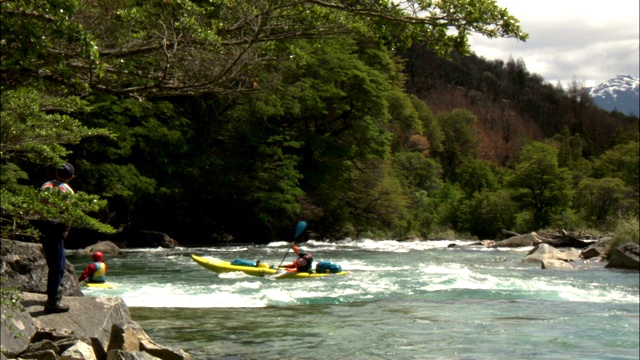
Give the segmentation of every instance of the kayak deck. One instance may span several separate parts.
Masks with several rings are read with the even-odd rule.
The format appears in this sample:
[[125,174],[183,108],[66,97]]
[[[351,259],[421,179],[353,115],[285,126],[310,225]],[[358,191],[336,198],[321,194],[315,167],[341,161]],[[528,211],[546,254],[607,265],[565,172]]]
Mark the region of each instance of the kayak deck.
[[347,270],[335,273],[321,273],[311,272],[313,273],[305,272],[291,272],[285,271],[275,277],[278,279],[287,279],[304,278],[323,277],[337,275],[344,275],[348,274]]
[[112,289],[116,287],[111,283],[107,282],[102,283],[98,283],[82,282],[82,286],[90,288]]
[[338,273],[327,273],[291,272],[278,269],[263,267],[257,267],[234,265],[227,261],[220,260],[201,257],[193,254],[191,256],[194,261],[206,269],[219,273],[236,272],[242,272],[249,275],[263,277],[267,275],[276,275],[275,279],[291,279],[317,277],[324,277],[334,275],[345,275],[349,273],[346,270]]
[[272,275],[277,273],[277,270],[272,268],[232,265],[230,262],[200,257],[195,255],[191,255],[192,259],[197,263],[207,269],[219,273],[235,272],[239,271],[253,276],[259,276]]

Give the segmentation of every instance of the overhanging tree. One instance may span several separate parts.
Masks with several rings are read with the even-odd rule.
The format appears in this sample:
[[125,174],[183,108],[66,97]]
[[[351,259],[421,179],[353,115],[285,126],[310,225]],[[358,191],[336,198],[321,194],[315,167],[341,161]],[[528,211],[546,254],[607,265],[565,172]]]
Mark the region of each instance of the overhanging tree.
[[79,192],[71,199],[60,192],[41,193],[37,187],[20,183],[28,178],[28,174],[20,168],[20,164],[50,166],[53,170],[63,164],[68,152],[63,145],[78,143],[82,138],[94,136],[110,136],[109,132],[102,129],[89,129],[68,114],[82,110],[87,105],[76,97],[52,97],[29,88],[21,88],[15,91],[7,91],[2,94],[2,108],[0,112],[0,171],[2,183],[0,206],[2,210],[2,235],[8,237],[34,235],[28,231],[28,220],[40,219],[45,220],[55,219],[72,226],[88,228],[108,233],[113,232],[113,228],[98,221],[93,216],[106,207],[106,202],[95,195]]
[[142,99],[160,96],[191,95],[205,93],[229,94],[253,89],[262,65],[296,55],[296,49],[282,42],[297,39],[318,39],[343,34],[371,37],[391,49],[408,45],[413,41],[425,42],[442,55],[454,50],[468,52],[468,35],[473,32],[490,37],[512,37],[524,41],[527,37],[515,18],[493,0],[412,0],[401,2],[377,0],[367,1],[316,0],[220,0],[204,2],[184,0],[174,1],[114,1],[50,0],[42,1],[18,0],[2,2],[1,37],[3,82],[16,85],[25,77],[43,78],[80,92],[99,91]]
[[540,142],[531,142],[523,147],[512,177],[508,180],[509,184],[515,191],[514,197],[523,209],[532,211],[533,217],[533,230],[545,227],[550,224],[552,216],[560,213],[569,207],[571,198],[570,175],[567,169],[558,167],[557,150],[551,146]]
[[[221,98],[273,89],[280,85],[281,73],[271,71],[273,65],[288,62],[297,65],[306,51],[295,40],[317,40],[315,46],[323,47],[322,40],[345,35],[372,43],[372,48],[398,49],[415,41],[425,42],[442,55],[454,50],[468,51],[467,34],[475,32],[491,37],[512,37],[522,40],[526,39],[516,20],[492,0],[472,1],[449,0],[435,1],[409,1],[398,4],[392,1],[363,1],[359,2],[270,0],[166,1],[89,1],[73,0],[39,1],[17,0],[1,2],[0,35],[2,94],[26,83],[62,97],[95,93],[111,95],[118,101],[128,97],[147,103],[162,98],[211,94]],[[325,138],[309,131],[302,140],[331,140],[336,150],[350,152],[365,160],[373,152],[380,155],[388,151],[389,127],[378,120],[387,118],[387,104],[377,104],[366,111],[372,112],[381,109],[382,117],[364,114],[361,119],[352,114],[348,121],[355,121],[351,137],[331,137],[342,118],[310,119],[324,129]],[[288,172],[286,187],[281,187],[276,176],[269,176],[269,166],[261,167],[265,187],[249,187],[262,191],[253,198],[275,204],[273,191],[285,190],[286,207],[295,211],[289,200],[300,190],[295,186],[299,173],[304,173],[291,154],[281,153],[266,142],[259,153]],[[229,132],[240,128],[251,119],[229,118]],[[323,164],[341,166],[344,156],[325,156]],[[387,94],[381,101],[400,100],[395,102],[401,111],[405,102],[401,96]],[[266,137],[257,136],[256,140],[278,140],[282,134],[268,133]],[[190,176],[204,172],[202,167],[193,167],[182,172]],[[413,115],[409,115],[397,124],[411,125]],[[374,86],[382,88],[387,80],[383,74]],[[367,98],[349,97],[365,105]],[[364,86],[369,80],[370,74],[362,77]],[[153,175],[155,181],[164,174],[158,172]],[[302,150],[308,151],[318,144],[311,144]],[[160,143],[150,137],[148,144]],[[205,167],[209,162],[193,163]],[[304,118],[303,126],[312,123]],[[349,94],[349,88],[339,89]],[[220,158],[211,160],[220,164]]]

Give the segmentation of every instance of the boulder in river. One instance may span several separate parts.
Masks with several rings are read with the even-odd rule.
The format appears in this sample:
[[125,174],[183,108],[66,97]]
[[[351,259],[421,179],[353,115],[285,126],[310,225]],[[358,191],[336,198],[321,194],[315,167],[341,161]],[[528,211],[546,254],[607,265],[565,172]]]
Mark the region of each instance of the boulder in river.
[[581,257],[585,259],[590,259],[592,258],[605,256],[613,239],[612,237],[608,236],[609,237],[604,237],[596,241],[595,243],[591,244],[582,250]]
[[616,248],[611,250],[609,261],[605,267],[608,268],[614,268],[636,270],[640,270],[640,245],[633,243],[626,243]]
[[523,260],[523,262],[541,262],[544,260],[558,260],[567,261],[568,259],[565,253],[545,243],[541,243],[529,252],[527,256]]

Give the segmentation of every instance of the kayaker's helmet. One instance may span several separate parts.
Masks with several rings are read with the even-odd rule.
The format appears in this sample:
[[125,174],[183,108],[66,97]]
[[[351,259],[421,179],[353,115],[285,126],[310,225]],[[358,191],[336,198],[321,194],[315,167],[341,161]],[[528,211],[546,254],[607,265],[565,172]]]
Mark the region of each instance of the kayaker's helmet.
[[298,251],[298,255],[301,256],[307,255],[307,253],[303,248],[299,248]]
[[93,260],[97,262],[103,260],[103,253],[97,251],[93,253]]

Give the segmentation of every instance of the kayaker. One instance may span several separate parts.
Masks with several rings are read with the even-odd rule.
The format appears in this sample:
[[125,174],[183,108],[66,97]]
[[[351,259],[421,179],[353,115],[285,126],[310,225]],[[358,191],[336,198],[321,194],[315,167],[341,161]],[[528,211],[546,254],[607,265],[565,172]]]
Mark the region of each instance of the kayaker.
[[292,263],[286,266],[287,271],[296,272],[312,272],[312,267],[313,259],[312,255],[303,249],[297,246],[292,241],[291,245],[294,251],[299,257]]
[[89,283],[102,283],[106,282],[106,276],[108,269],[104,259],[103,253],[97,251],[93,253],[93,260],[95,261],[87,266],[82,274],[78,279],[79,283],[87,279]]

